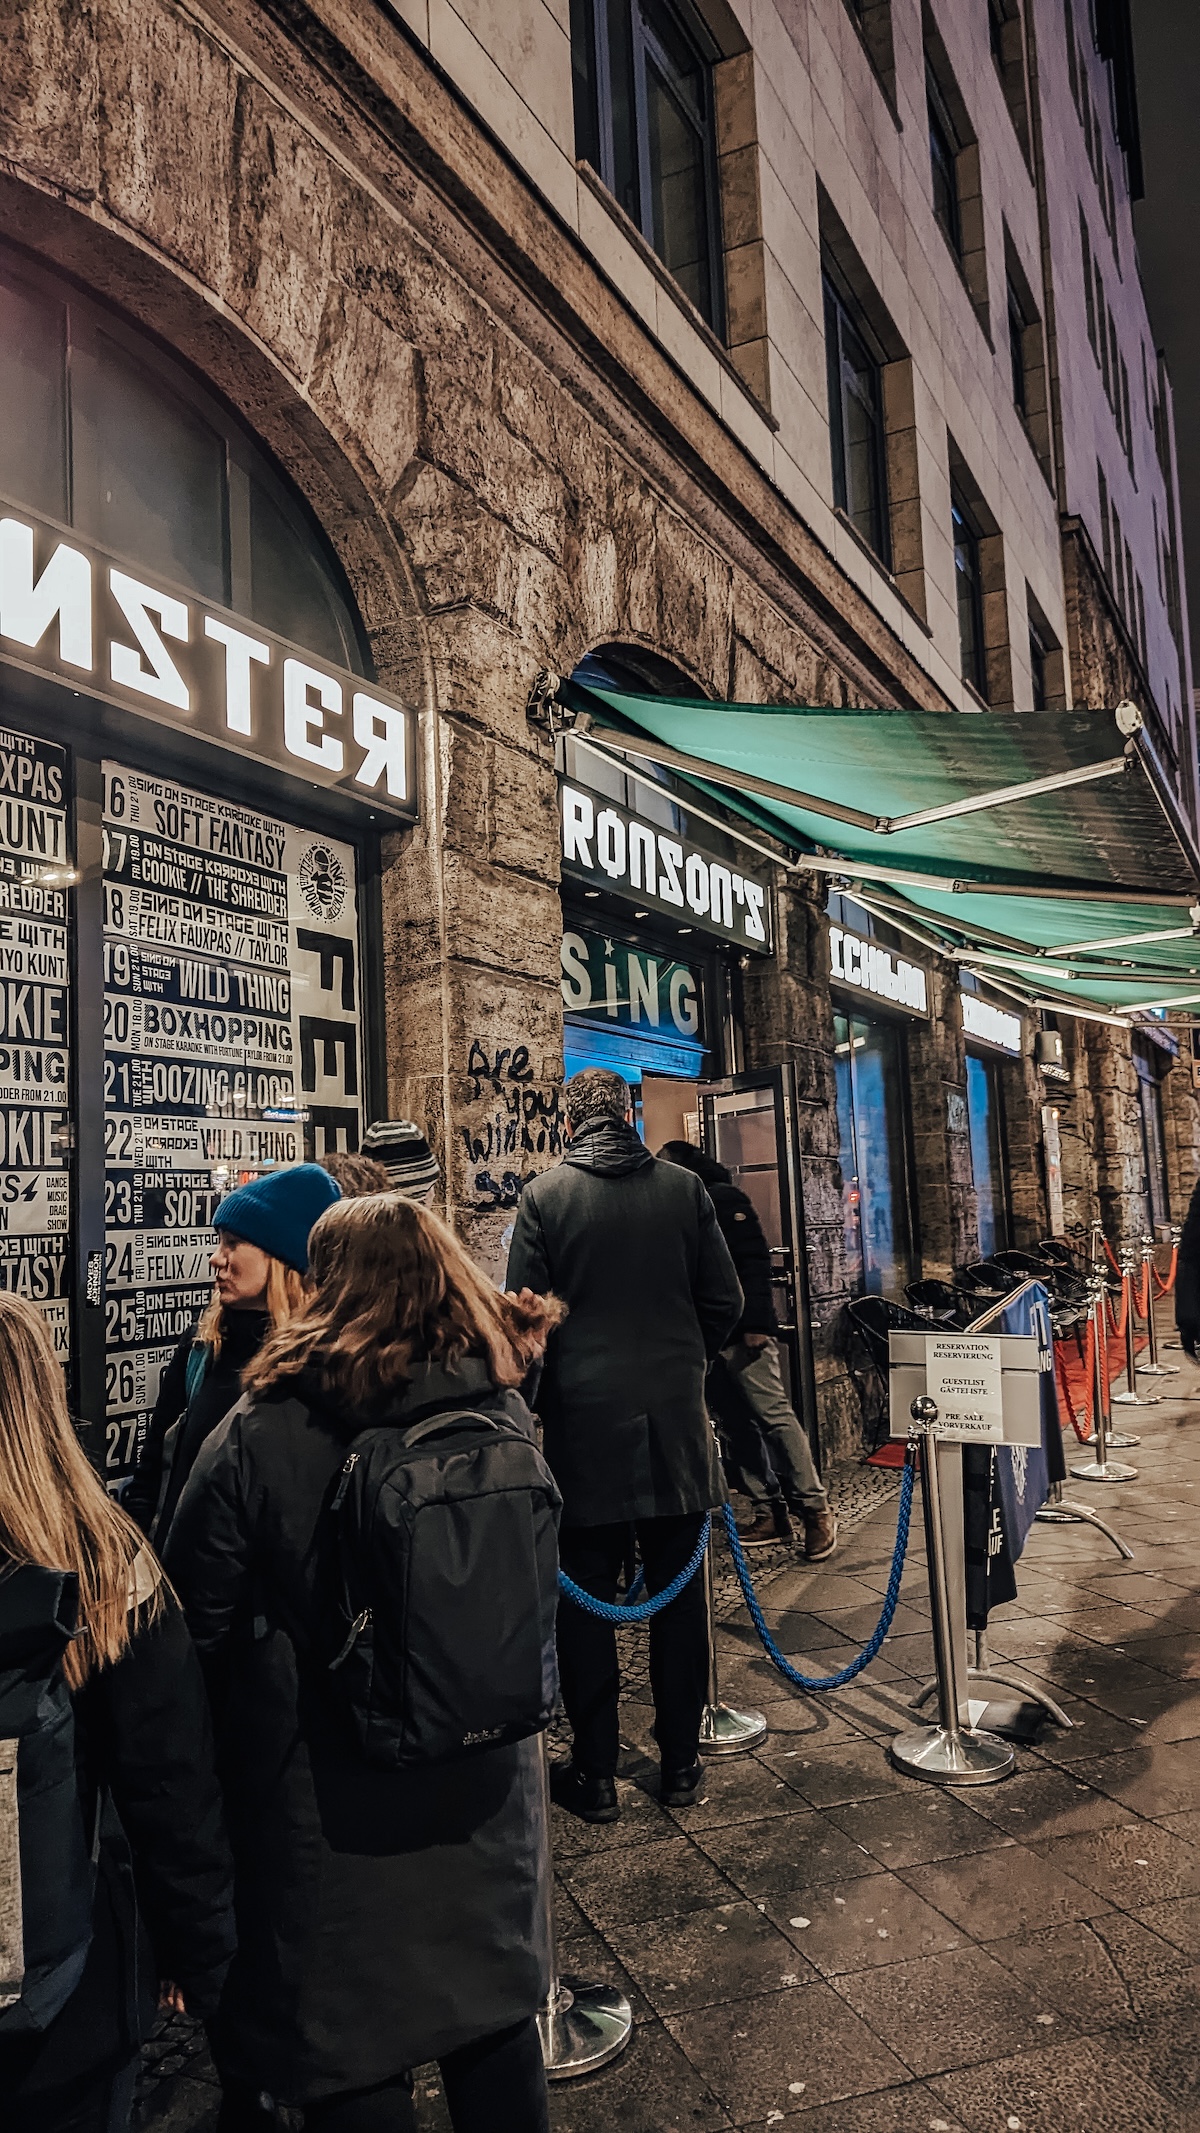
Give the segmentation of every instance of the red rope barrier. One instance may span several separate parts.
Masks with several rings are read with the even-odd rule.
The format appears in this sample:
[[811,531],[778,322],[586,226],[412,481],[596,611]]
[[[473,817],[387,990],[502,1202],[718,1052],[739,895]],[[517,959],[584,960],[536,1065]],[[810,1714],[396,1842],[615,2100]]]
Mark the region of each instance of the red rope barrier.
[[1119,1318],[1106,1292],[1106,1304],[1109,1320],[1114,1337],[1118,1342],[1124,1339],[1130,1306],[1131,1276],[1122,1275],[1121,1308]]
[[1103,1237],[1104,1251],[1113,1272],[1120,1277],[1122,1271],[1118,1261],[1107,1238]]
[[1150,1261],[1143,1261],[1139,1285],[1140,1291],[1137,1306],[1138,1314],[1143,1321],[1148,1321],[1151,1305]]
[[1165,1282],[1159,1275],[1156,1266],[1154,1270],[1155,1284],[1157,1295],[1160,1299],[1171,1293],[1175,1286],[1178,1262],[1178,1246],[1173,1244],[1169,1269]]
[[1092,1415],[1094,1395],[1095,1331],[1093,1322],[1088,1318],[1086,1342],[1079,1337],[1078,1328],[1075,1334],[1076,1344],[1084,1364],[1084,1393],[1078,1412],[1072,1399],[1059,1347],[1055,1344],[1056,1385],[1073,1429],[1080,1442],[1086,1444],[1093,1442]]

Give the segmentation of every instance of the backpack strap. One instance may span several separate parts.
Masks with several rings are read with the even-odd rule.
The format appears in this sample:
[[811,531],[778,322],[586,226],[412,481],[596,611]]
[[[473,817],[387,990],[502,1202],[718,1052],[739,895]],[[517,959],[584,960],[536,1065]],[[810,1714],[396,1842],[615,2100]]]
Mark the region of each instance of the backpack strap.
[[212,1361],[213,1353],[211,1344],[194,1339],[187,1359],[185,1385],[187,1405],[191,1403],[207,1376]]

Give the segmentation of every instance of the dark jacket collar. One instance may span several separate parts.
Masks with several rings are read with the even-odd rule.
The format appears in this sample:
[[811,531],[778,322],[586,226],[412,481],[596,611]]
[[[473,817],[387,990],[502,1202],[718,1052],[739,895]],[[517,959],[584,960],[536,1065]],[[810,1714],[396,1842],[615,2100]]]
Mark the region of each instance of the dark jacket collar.
[[624,1121],[609,1117],[589,1119],[575,1130],[564,1157],[564,1163],[607,1177],[623,1176],[652,1163],[654,1159],[634,1129]]

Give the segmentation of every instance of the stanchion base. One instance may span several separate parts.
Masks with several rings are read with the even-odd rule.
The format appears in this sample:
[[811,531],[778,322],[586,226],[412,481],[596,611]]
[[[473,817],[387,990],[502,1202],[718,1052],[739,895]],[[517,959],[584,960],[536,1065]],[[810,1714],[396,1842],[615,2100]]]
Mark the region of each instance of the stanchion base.
[[1120,1536],[1113,1531],[1092,1507],[1066,1502],[1061,1499],[1057,1503],[1045,1503],[1035,1514],[1038,1521],[1057,1524],[1086,1523],[1096,1526],[1113,1544],[1125,1560],[1134,1560],[1134,1551]]
[[1138,1477],[1138,1470],[1130,1465],[1109,1459],[1102,1465],[1096,1462],[1075,1464],[1069,1470],[1074,1479],[1112,1484],[1130,1481]]
[[[1137,1393],[1125,1392],[1111,1396],[1111,1405],[1133,1406],[1140,1407],[1156,1404],[1161,1404],[1161,1396],[1157,1395],[1144,1396]],[[1110,1442],[1115,1440],[1110,1437]]]
[[548,2005],[536,2016],[547,2080],[569,2079],[596,2071],[618,2056],[628,2043],[632,2029],[632,2012],[626,1996],[617,1988],[585,1983],[573,1977],[562,1977],[552,1989]]
[[1110,1448],[1121,1449],[1131,1449],[1140,1445],[1141,1437],[1131,1432],[1119,1431],[1110,1431],[1108,1438],[1108,1444]]
[[707,1704],[702,1717],[699,1744],[701,1756],[730,1756],[751,1751],[767,1737],[768,1727],[766,1717],[758,1711],[740,1711],[723,1703]]
[[1138,1364],[1138,1374],[1142,1377],[1158,1377],[1181,1374],[1180,1366],[1166,1366],[1159,1364]]
[[1011,1773],[1015,1765],[1015,1750],[995,1735],[965,1729],[953,1735],[941,1725],[919,1727],[893,1739],[889,1752],[892,1763],[904,1773],[929,1783],[962,1786],[996,1783]]

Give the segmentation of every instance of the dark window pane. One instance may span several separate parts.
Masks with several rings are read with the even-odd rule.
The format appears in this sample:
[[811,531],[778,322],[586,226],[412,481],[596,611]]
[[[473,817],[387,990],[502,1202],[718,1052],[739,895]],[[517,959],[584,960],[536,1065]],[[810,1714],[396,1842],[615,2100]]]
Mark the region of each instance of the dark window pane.
[[712,302],[706,181],[702,137],[653,64],[646,65],[647,122],[651,197],[651,240],[660,257],[701,313],[711,320]]
[[1047,650],[1037,629],[1030,627],[1029,642],[1033,708],[1040,711],[1045,709],[1047,704],[1047,677],[1046,672]]
[[985,677],[979,549],[978,538],[961,503],[952,500],[952,519],[962,674],[980,694],[985,694]]
[[250,486],[252,612],[255,620],[333,664],[362,668],[349,613],[315,551],[312,533],[285,513],[262,485],[252,480]]
[[65,363],[66,323],[64,306],[16,281],[0,279],[0,409],[0,494],[65,523],[67,517]]
[[71,359],[72,453],[75,527],[113,551],[218,602],[228,600],[225,527],[225,448],[223,439],[154,372],[144,369],[101,330],[89,330],[73,344]]
[[1010,359],[1013,398],[1015,406],[1023,416],[1027,411],[1027,402],[1023,339],[1025,324],[1022,307],[1011,282],[1007,286],[1007,309]]
[[974,1187],[976,1192],[980,1255],[986,1259],[1009,1245],[1009,1234],[1000,1073],[996,1063],[968,1053],[966,1060],[969,1136]]
[[1005,17],[999,0],[988,0],[989,30],[989,39],[992,56],[997,67],[1003,67],[1003,33]]
[[619,203],[636,223],[642,228],[641,194],[630,0],[608,0],[607,14],[612,141],[612,190]]
[[596,68],[596,40],[593,0],[570,0],[570,19],[576,156],[587,160],[599,173],[601,164]]
[[931,77],[928,86],[928,120],[934,213],[955,253],[960,255],[962,250],[956,163],[957,151],[952,128],[939,93]]
[[913,1245],[908,1196],[908,1132],[905,1101],[904,1034],[900,1027],[852,1017],[846,1027],[853,1134],[854,1194],[861,1253],[861,1287],[868,1293],[897,1296],[912,1275]]
[[824,288],[834,499],[850,518],[865,541],[886,564],[889,554],[882,400],[880,369],[837,291],[827,277]]

